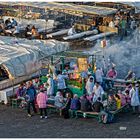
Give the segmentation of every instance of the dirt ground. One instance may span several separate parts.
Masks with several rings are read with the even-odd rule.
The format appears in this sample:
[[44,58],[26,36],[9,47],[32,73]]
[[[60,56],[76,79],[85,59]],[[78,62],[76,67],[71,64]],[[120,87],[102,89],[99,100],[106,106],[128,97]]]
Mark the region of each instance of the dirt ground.
[[[100,124],[94,119],[89,118],[89,119],[80,118],[78,119],[64,119],[60,117],[56,114],[52,114],[48,115],[48,119],[41,119],[40,120],[39,115],[36,115],[31,118],[27,117],[26,111],[19,109],[13,109],[4,105],[0,105],[0,137],[3,138],[121,138],[119,137],[126,138],[136,138],[140,137],[140,118],[138,114],[137,115],[133,115],[130,113],[123,113],[118,115],[115,123],[109,124],[103,125],[105,124]],[[127,129],[125,130],[120,130],[120,127],[127,127]]]

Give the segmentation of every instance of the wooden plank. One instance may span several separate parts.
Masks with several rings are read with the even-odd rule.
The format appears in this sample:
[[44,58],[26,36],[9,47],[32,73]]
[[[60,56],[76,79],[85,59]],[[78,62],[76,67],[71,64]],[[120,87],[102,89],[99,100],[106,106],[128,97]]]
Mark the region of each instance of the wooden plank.
[[[103,77],[103,81],[104,80],[108,81],[106,80],[110,81],[108,80],[113,81],[119,83],[132,83],[132,81],[130,80],[119,79],[115,79]],[[138,81],[133,81],[136,83]]]
[[84,112],[84,113],[92,115],[98,115],[100,113],[96,112]]

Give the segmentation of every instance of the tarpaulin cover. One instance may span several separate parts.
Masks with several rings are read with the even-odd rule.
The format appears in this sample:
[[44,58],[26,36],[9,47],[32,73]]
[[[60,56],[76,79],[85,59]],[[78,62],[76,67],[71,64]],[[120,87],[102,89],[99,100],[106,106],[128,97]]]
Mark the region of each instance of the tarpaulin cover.
[[7,70],[11,77],[14,78],[27,75],[31,73],[35,72],[41,68],[43,59],[48,57],[53,54],[53,55],[59,52],[65,51],[69,49],[69,44],[66,42],[62,42],[54,40],[49,40],[45,41],[37,40],[17,39],[18,38],[0,36],[0,64],[4,66]]

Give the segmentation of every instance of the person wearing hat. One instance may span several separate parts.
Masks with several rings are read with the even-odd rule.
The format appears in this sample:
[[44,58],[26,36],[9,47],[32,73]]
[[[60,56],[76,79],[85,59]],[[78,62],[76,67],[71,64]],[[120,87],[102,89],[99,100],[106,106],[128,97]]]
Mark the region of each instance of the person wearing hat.
[[50,74],[47,74],[48,79],[46,85],[47,83],[47,95],[49,96],[53,96],[54,92],[54,83],[53,79]]

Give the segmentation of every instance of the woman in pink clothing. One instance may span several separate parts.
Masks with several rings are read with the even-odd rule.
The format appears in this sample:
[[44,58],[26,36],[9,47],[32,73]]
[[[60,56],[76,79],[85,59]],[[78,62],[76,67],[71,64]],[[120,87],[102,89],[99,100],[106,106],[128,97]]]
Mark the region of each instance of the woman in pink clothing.
[[111,78],[115,79],[117,76],[117,72],[113,66],[107,73],[107,78]]
[[47,119],[47,113],[46,109],[47,105],[46,103],[47,101],[47,97],[43,90],[41,90],[39,94],[37,96],[37,103],[39,107],[40,112],[40,116],[41,120],[43,117],[43,113],[44,111],[45,119]]

